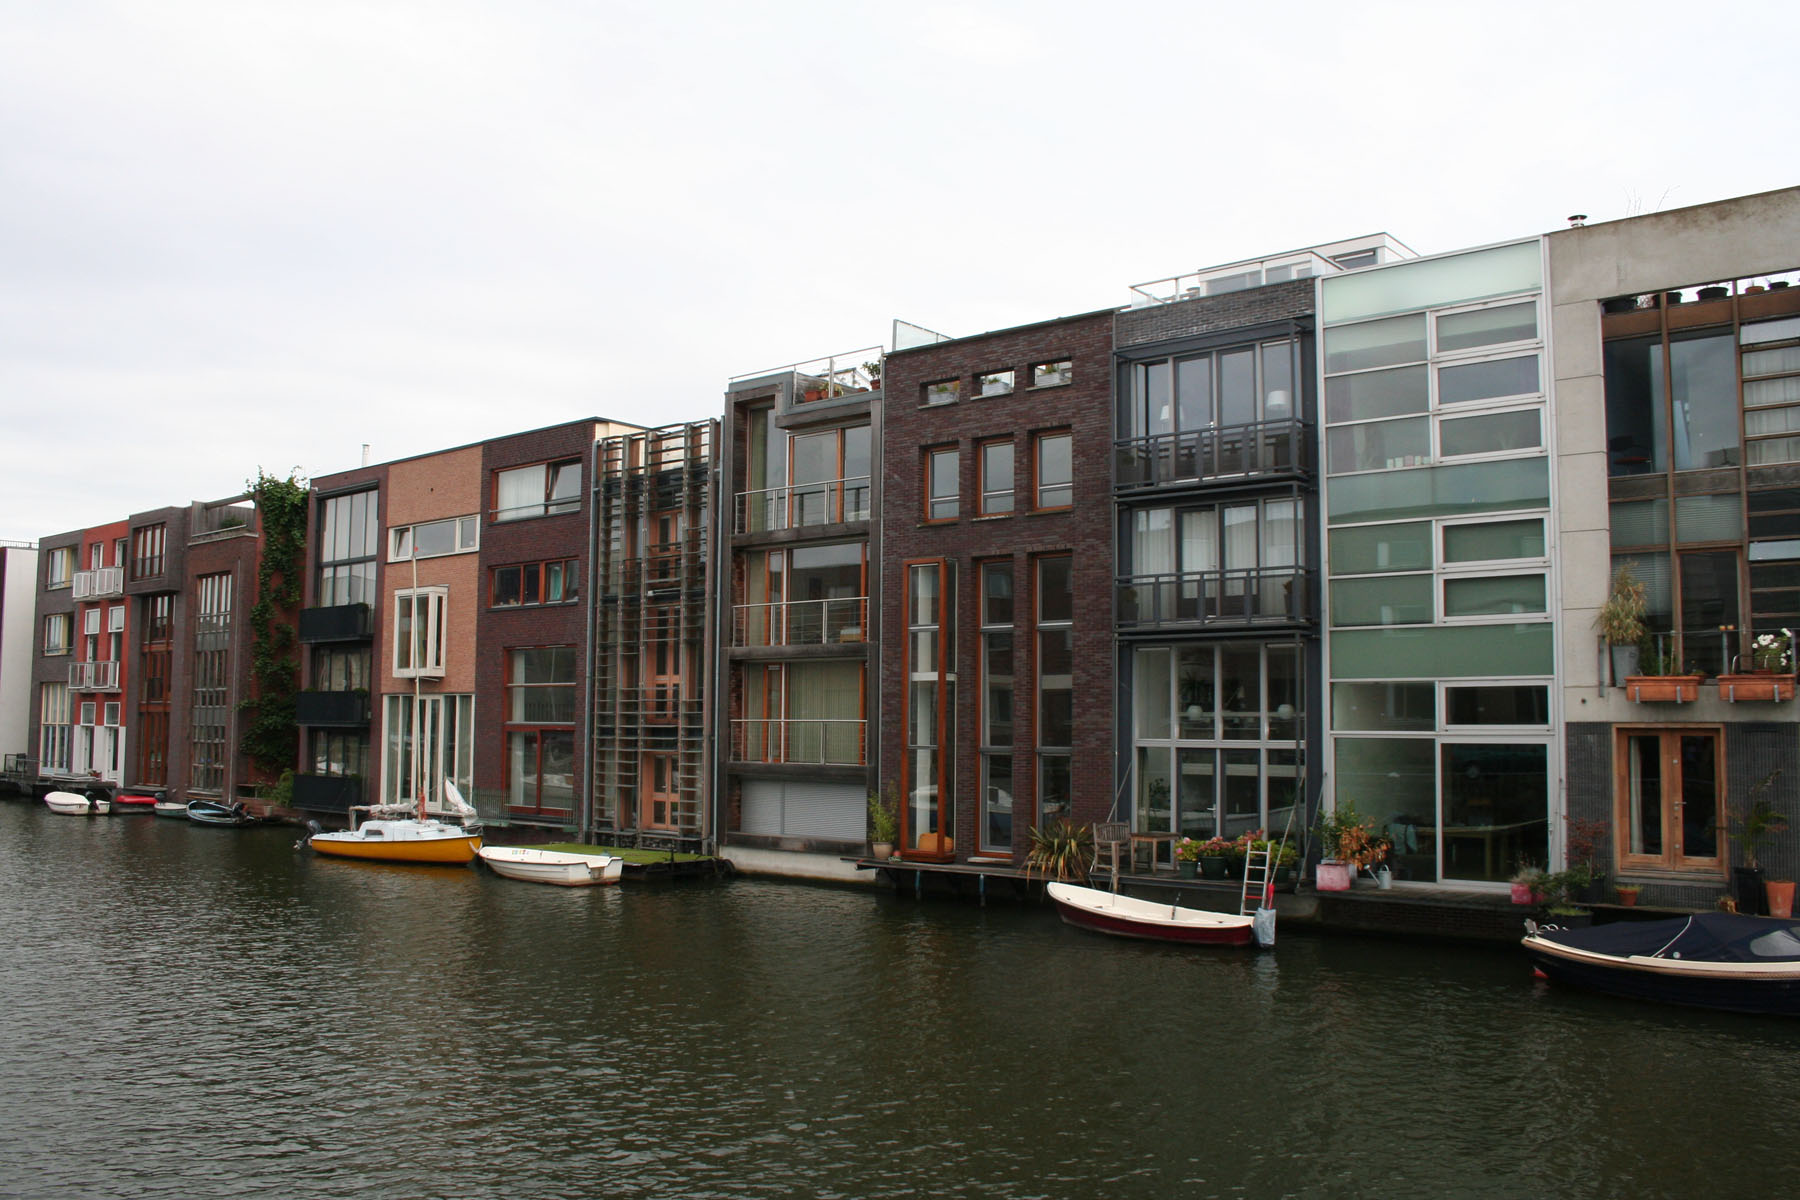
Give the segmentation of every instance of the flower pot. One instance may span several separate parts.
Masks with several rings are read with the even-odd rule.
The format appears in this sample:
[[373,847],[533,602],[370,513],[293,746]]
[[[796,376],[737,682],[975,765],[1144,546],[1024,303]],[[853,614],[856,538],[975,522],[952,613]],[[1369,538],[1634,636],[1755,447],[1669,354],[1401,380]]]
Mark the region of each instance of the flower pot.
[[1738,912],[1745,915],[1767,915],[1767,898],[1762,868],[1734,867],[1732,871],[1732,889]]
[[1619,886],[1617,890],[1618,901],[1621,906],[1630,907],[1637,905],[1639,890],[1636,886]]
[[1586,906],[1594,905],[1603,902],[1606,891],[1606,881],[1604,876],[1596,875],[1589,883],[1578,890],[1575,894],[1574,898],[1577,903]]
[[894,850],[894,844],[890,842],[872,842],[871,847],[872,858],[884,861],[892,857]]
[[1729,288],[1722,286],[1709,286],[1698,289],[1698,299],[1702,301],[1724,299],[1728,297],[1730,293]]
[[1321,861],[1316,870],[1315,883],[1318,891],[1341,891],[1350,889],[1352,876],[1352,867],[1347,863],[1332,861]]
[[1182,879],[1196,879],[1198,864],[1197,860],[1182,859],[1177,861],[1178,874]]
[[1535,894],[1530,884],[1519,882],[1510,883],[1510,898],[1512,903],[1516,905],[1532,905],[1535,901]]
[[1765,881],[1768,916],[1785,919],[1791,918],[1796,886],[1793,880],[1777,880],[1771,879]]
[[1226,878],[1227,870],[1227,860],[1223,857],[1215,855],[1201,858],[1198,865],[1202,877],[1211,880],[1221,880]]
[[1793,700],[1795,692],[1795,678],[1791,675],[1782,675],[1762,670],[1747,674],[1722,674],[1717,679],[1720,698],[1729,702],[1775,702]]
[[1610,646],[1610,654],[1612,670],[1612,681],[1615,686],[1622,685],[1624,681],[1638,672],[1640,652],[1638,646],[1628,644]]

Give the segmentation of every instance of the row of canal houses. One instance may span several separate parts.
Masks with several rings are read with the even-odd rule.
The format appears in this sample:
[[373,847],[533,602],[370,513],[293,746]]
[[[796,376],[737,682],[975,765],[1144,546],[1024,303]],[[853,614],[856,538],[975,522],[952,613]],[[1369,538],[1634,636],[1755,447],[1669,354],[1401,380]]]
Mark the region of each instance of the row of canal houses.
[[[730,379],[721,417],[650,428],[595,417],[313,479],[292,808],[323,816],[456,783],[493,825],[535,826],[602,841],[722,851],[743,870],[855,879],[870,791],[889,788],[902,808],[901,853],[919,865],[1019,866],[1033,827],[1123,819],[1166,861],[1173,839],[1304,827],[1318,806],[1349,801],[1391,838],[1402,884],[1497,889],[1521,862],[1562,863],[1572,822],[1600,822],[1603,866],[1644,886],[1647,902],[1710,905],[1741,858],[1724,830],[1751,787],[1781,770],[1773,795],[1792,810],[1800,749],[1791,682],[1734,685],[1754,636],[1800,627],[1800,286],[1800,188],[1423,257],[1383,233],[1139,284],[1129,305],[955,339],[896,322],[894,344]],[[146,513],[38,542],[27,745],[40,767],[205,796],[268,793],[235,744],[260,530],[243,497]],[[1655,658],[1629,686],[1594,622],[1620,564],[1647,585]],[[1800,846],[1787,834],[1764,860],[1791,875]]]

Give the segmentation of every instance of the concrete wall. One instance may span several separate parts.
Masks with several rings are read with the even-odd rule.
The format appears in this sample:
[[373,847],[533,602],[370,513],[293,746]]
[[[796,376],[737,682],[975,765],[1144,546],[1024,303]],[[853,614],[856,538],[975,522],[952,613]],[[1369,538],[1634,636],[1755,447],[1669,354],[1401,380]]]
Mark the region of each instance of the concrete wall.
[[29,753],[29,716],[33,686],[31,666],[35,639],[40,637],[35,612],[39,558],[36,548],[0,547],[0,754]]

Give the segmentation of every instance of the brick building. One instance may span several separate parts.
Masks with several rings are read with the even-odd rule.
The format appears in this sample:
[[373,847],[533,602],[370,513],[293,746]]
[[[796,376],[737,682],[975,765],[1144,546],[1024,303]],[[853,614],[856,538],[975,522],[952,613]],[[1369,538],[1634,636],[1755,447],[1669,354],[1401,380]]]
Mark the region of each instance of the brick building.
[[899,781],[902,798],[901,853],[920,861],[1024,860],[1031,828],[1065,818],[1081,824],[1105,818],[1112,806],[1111,522],[1108,485],[1111,444],[1112,311],[1108,310],[892,352],[885,362],[881,558],[881,778]]

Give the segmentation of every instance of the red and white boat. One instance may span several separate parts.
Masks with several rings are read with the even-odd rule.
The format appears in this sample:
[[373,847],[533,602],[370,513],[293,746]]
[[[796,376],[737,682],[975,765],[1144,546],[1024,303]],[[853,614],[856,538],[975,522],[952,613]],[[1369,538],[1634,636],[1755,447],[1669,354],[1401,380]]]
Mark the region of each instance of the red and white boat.
[[1102,890],[1054,882],[1045,888],[1065,923],[1117,936],[1176,943],[1206,945],[1249,945],[1252,941],[1254,916],[1197,910],[1139,899]]

